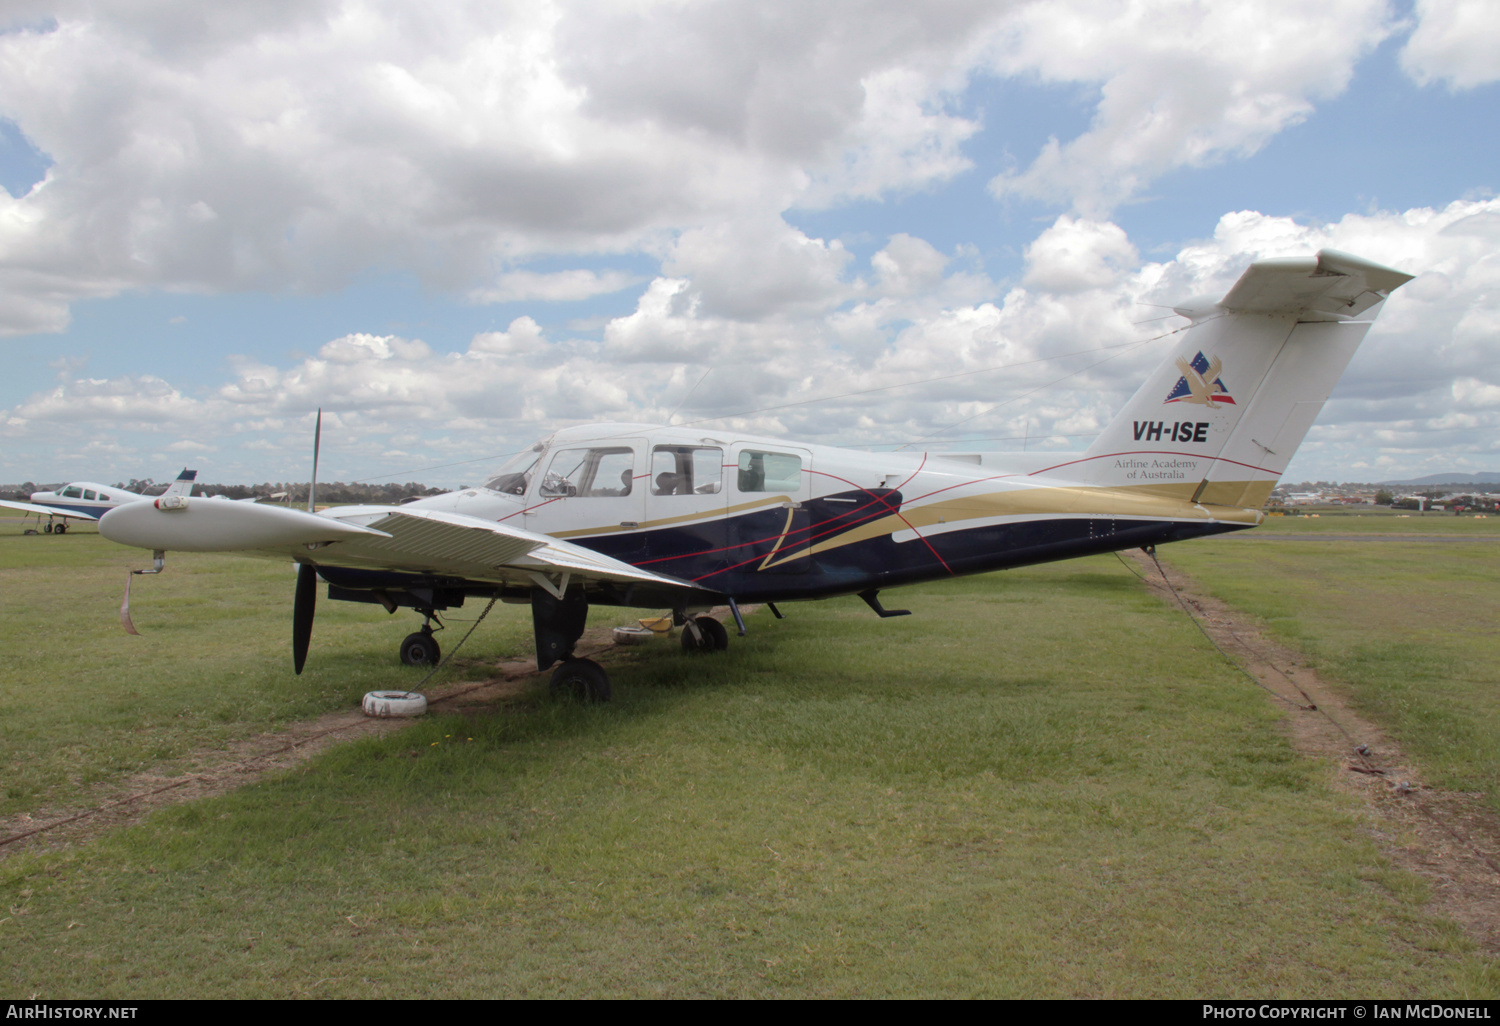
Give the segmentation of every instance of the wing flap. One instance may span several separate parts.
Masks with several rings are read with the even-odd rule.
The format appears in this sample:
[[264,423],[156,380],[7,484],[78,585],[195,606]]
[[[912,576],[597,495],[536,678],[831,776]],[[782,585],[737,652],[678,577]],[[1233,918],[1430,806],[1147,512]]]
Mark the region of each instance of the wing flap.
[[356,547],[363,554],[388,556],[393,559],[451,564],[458,563],[495,567],[507,565],[546,543],[545,539],[531,536],[526,532],[466,516],[436,511],[414,511],[410,513],[392,512],[368,525],[391,536],[386,539],[362,540]]
[[454,576],[470,580],[500,583],[533,581],[532,573],[563,572],[585,580],[654,584],[677,588],[692,588],[686,582],[639,568],[585,548],[541,534],[461,514],[444,511],[392,509],[376,517],[362,512],[356,521],[387,534],[389,538],[356,537],[317,552],[313,560],[319,564],[371,568]]

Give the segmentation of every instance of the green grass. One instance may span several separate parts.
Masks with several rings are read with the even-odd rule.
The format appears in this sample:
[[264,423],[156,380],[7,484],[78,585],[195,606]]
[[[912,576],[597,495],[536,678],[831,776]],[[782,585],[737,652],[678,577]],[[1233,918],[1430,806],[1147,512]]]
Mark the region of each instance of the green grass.
[[[0,678],[0,716],[5,724],[0,759],[5,785],[0,797],[0,815],[75,804],[80,788],[114,783],[147,767],[184,768],[174,760],[192,751],[219,746],[285,722],[356,704],[367,690],[415,684],[426,672],[400,666],[392,657],[399,639],[420,622],[408,611],[391,618],[379,607],[321,600],[308,665],[300,677],[290,670],[290,608],[295,576],[290,564],[203,554],[169,553],[166,573],[132,580],[132,616],[141,636],[125,634],[117,615],[129,569],[149,567],[150,554],[109,543],[87,526],[60,536],[23,536],[19,519],[0,519],[0,573],[4,577],[0,640],[8,657]],[[529,622],[493,613],[462,651],[475,661],[530,651]],[[459,677],[485,672],[483,664],[467,660],[454,670]],[[454,643],[469,624],[457,622],[439,639]],[[473,618],[482,607],[467,606],[454,616]]]
[[1259,530],[1260,534],[1339,534],[1356,533],[1440,536],[1466,536],[1495,539],[1500,538],[1500,514],[1477,516],[1470,514],[1456,516],[1450,513],[1406,511],[1379,507],[1316,508],[1308,513],[1289,513],[1283,516],[1269,516]]
[[1388,729],[1429,775],[1429,783],[1449,789],[1484,792],[1493,807],[1500,811],[1500,637],[1500,549],[1491,538],[1500,532],[1500,517],[1486,520],[1429,517],[1395,522],[1419,527],[1435,540],[1283,542],[1259,538],[1252,532],[1165,548],[1162,555],[1232,606],[1259,616],[1275,635],[1305,652],[1324,674],[1338,681],[1358,709]]
[[[617,700],[604,708],[549,702],[537,688],[489,716],[430,718],[395,736],[340,747],[291,774],[164,813],[64,854],[11,858],[0,866],[0,974],[10,995],[127,997],[258,996],[833,996],[1494,997],[1500,974],[1454,927],[1424,912],[1425,884],[1385,863],[1349,804],[1324,786],[1324,769],[1295,754],[1265,697],[1224,666],[1181,616],[1107,557],[903,590],[914,617],[879,621],[856,599],[789,605],[785,622],[760,613],[725,655],[688,658],[667,641],[632,650],[613,668]],[[178,696],[159,698],[161,711],[234,682],[249,713],[220,722],[230,732],[337,703],[401,674],[390,665],[398,628],[363,609],[318,620],[322,685],[293,684],[282,640],[291,571],[250,562],[178,561],[156,580],[150,662],[114,655],[121,685],[145,694],[164,677]],[[209,612],[232,575],[273,608],[224,629]],[[103,635],[60,647],[67,669],[94,657]],[[520,607],[475,637],[513,645]],[[80,570],[117,557],[76,552]],[[221,644],[245,646],[233,658],[205,652]],[[81,621],[114,615],[111,597]],[[171,598],[165,586],[175,569],[187,570]],[[32,732],[48,732],[42,702]]]

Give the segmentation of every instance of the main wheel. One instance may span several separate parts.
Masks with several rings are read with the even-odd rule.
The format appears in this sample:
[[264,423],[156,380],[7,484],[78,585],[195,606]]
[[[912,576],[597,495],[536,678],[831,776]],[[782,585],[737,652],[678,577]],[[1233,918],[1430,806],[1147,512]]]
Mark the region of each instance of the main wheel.
[[49,522],[43,529],[44,533],[51,534],[54,530],[54,525]]
[[54,534],[64,534],[67,530],[67,523],[63,522],[56,525],[54,529]]
[[423,632],[415,632],[405,637],[400,647],[400,657],[403,664],[413,666],[435,665],[440,661],[441,655],[439,645],[431,635]]
[[550,690],[554,697],[570,697],[578,701],[594,703],[610,701],[612,688],[607,674],[599,664],[591,660],[580,658],[563,661],[553,673],[550,684]]
[[[686,652],[701,652],[722,651],[728,649],[728,633],[722,623],[710,616],[702,615],[692,619],[689,625],[685,625],[681,637],[681,645]],[[698,631],[692,630],[695,625]]]

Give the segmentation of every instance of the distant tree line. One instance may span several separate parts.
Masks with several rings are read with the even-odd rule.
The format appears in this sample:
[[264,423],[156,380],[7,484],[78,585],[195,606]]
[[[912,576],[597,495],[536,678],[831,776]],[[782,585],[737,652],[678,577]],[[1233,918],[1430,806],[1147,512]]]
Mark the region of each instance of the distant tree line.
[[[406,499],[441,494],[449,489],[426,486],[417,482],[379,484],[332,482],[320,482],[317,486],[315,500],[319,505],[366,504],[398,504]],[[284,495],[294,504],[307,502],[308,482],[269,482],[252,485],[195,484],[194,494],[222,495],[232,499],[267,498]],[[141,494],[152,494],[164,490],[164,486],[155,486],[155,492]]]

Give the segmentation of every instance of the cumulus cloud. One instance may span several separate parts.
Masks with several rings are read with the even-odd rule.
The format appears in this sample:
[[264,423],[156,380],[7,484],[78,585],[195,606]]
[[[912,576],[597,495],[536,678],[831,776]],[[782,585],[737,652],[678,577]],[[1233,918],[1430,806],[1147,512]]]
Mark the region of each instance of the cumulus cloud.
[[1401,54],[1401,65],[1418,83],[1425,84],[1442,83],[1453,89],[1465,89],[1500,80],[1500,64],[1495,60],[1500,48],[1500,8],[1487,0],[1416,0],[1415,11],[1417,24]]
[[[1492,470],[1500,431],[1500,365],[1493,359],[1500,301],[1500,199],[1348,216],[1330,224],[1308,224],[1246,210],[1225,215],[1212,234],[1164,260],[1142,261],[1119,226],[1062,215],[1027,248],[1027,275],[1017,284],[1002,287],[913,235],[892,236],[865,267],[842,266],[864,289],[837,308],[789,302],[772,318],[711,307],[691,278],[659,277],[642,289],[635,310],[608,323],[600,340],[551,336],[531,317],[516,318],[504,331],[477,333],[462,352],[438,353],[418,339],[361,333],[330,340],[312,355],[282,367],[240,358],[232,381],[197,396],[156,377],[93,378],[74,363],[61,364],[59,385],[0,412],[0,434],[19,447],[32,439],[137,441],[131,452],[160,451],[159,437],[186,436],[217,447],[259,480],[304,462],[314,407],[326,410],[325,443],[367,474],[422,452],[418,465],[510,452],[558,426],[604,420],[699,423],[709,430],[758,431],[838,444],[906,444],[923,448],[1084,447],[1167,352],[1177,319],[1162,320],[1159,307],[1193,295],[1225,291],[1251,260],[1341,248],[1418,275],[1392,297],[1289,473],[1314,478],[1369,479],[1441,469]],[[786,237],[821,261],[832,258],[826,245]],[[140,475],[126,455],[113,457],[123,473]],[[453,484],[462,468],[428,476]]]
[[494,285],[469,291],[468,298],[471,303],[482,304],[535,300],[550,302],[577,301],[600,295],[618,292],[639,282],[639,277],[625,272],[615,271],[598,272],[584,268],[566,271],[546,273],[519,271],[502,274]]
[[[1058,201],[1097,221],[1164,171],[1250,152],[1346,84],[1355,61],[1389,33],[1385,0],[1253,0],[1229,6],[1150,0],[1123,6],[1099,0],[960,0],[923,6],[889,0],[734,0],[692,5],[558,0],[521,4],[459,2],[418,9],[363,0],[221,5],[189,14],[168,3],[109,5],[60,0],[37,6],[0,35],[0,114],[54,162],[42,183],[20,199],[0,194],[0,333],[62,330],[72,301],[134,289],[314,291],[339,288],[365,269],[400,270],[473,302],[578,300],[629,286],[620,271],[537,271],[524,265],[537,255],[670,254],[666,275],[684,276],[726,239],[769,245],[764,264],[788,254],[813,268],[807,289],[830,295],[838,255],[791,247],[780,213],[931,188],[973,167],[963,147],[981,125],[961,107],[976,75],[1097,87],[1095,121],[1079,138],[1051,142],[1027,168],[993,179],[995,192]],[[744,296],[705,266],[694,278],[706,310],[741,311],[757,298],[817,304],[763,270],[747,277]],[[1442,22],[1436,2],[1407,49],[1412,68],[1436,66],[1423,47]]]
[[1178,167],[1196,167],[1255,152],[1280,130],[1309,116],[1316,101],[1336,95],[1346,87],[1356,63],[1391,32],[1385,0],[1335,0],[1311,5],[1295,0],[1266,0],[1229,4],[1151,3],[1116,4],[1105,0],[1050,0],[1028,4],[1010,17],[990,54],[993,68],[1002,75],[1035,76],[1043,82],[1097,85],[1100,97],[1089,129],[1073,140],[1050,140],[1027,168],[999,175],[990,182],[992,192],[1070,204],[1085,215],[1097,217],[1142,191],[1156,176]]
[[[53,160],[44,180],[20,199],[0,191],[0,332],[60,331],[75,300],[133,289],[320,291],[370,271],[402,271],[473,304],[573,302],[634,288],[635,308],[584,339],[525,315],[451,353],[402,331],[330,337],[312,356],[232,358],[230,379],[202,389],[148,375],[96,378],[69,364],[57,384],[0,410],[0,436],[65,440],[76,453],[107,432],[120,458],[165,450],[168,434],[218,445],[256,476],[305,463],[313,409],[322,404],[351,461],[474,459],[563,424],[602,419],[701,421],[833,442],[888,443],[1023,436],[1049,446],[1080,445],[1121,403],[1162,347],[1130,344],[1170,328],[1150,306],[1227,288],[1249,260],[1335,246],[1421,274],[1393,300],[1307,450],[1329,465],[1408,459],[1425,437],[1478,459],[1493,432],[1497,209],[1490,201],[1353,216],[1321,226],[1244,211],[1224,216],[1212,237],[1145,260],[1109,213],[1167,171],[1248,154],[1345,87],[1357,61],[1394,30],[1386,0],[1252,0],[1232,6],[1165,0],[960,0],[923,6],[889,0],[734,0],[690,5],[558,0],[521,4],[458,2],[419,10],[362,0],[182,6],[53,0],[24,7],[0,32],[0,115]],[[970,85],[981,76],[1081,87],[1097,98],[1090,127],[990,182],[994,194],[1052,201],[1067,209],[1028,244],[1016,279],[992,280],[971,248],[939,247],[911,232],[845,240],[790,226],[784,213],[928,190],[973,168],[964,146],[980,128]],[[1493,18],[1461,0],[1422,0],[1402,61],[1415,79],[1463,88],[1489,80],[1483,57]],[[637,277],[604,266],[652,264]]]
[[[337,288],[368,266],[409,270],[431,287],[467,294],[476,302],[577,299],[625,287],[625,275],[582,271],[542,274],[516,266],[536,254],[660,253],[678,232],[775,215],[800,198],[825,202],[930,184],[969,166],[958,148],[976,126],[945,109],[964,73],[942,72],[1003,9],[975,0],[927,8],[883,0],[825,4],[727,2],[683,7],[556,0],[525,4],[455,3],[417,9],[362,0],[316,3],[222,4],[190,14],[171,4],[100,5],[59,1],[48,21],[26,21],[0,36],[0,114],[54,162],[43,183],[22,198],[0,196],[0,332],[62,329],[70,301],[133,288],[315,290]],[[494,280],[494,265],[514,269]]]
[[727,316],[737,320],[760,319],[825,310],[837,305],[851,293],[841,276],[850,257],[840,242],[810,238],[775,216],[743,221],[729,221],[684,232],[662,265],[665,274],[691,281],[690,292],[705,314]]
[[1137,253],[1123,230],[1113,223],[1077,220],[1064,215],[1026,248],[1027,268],[1024,281],[1027,285],[1047,292],[1063,294],[1107,287],[1117,282],[1138,263]]

